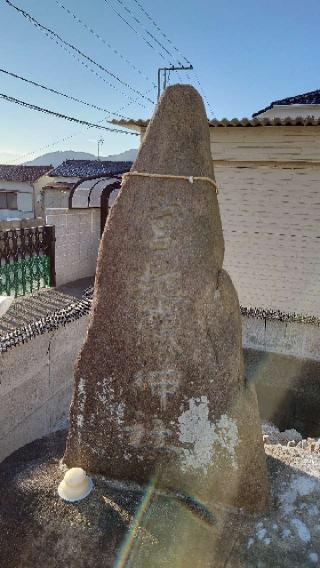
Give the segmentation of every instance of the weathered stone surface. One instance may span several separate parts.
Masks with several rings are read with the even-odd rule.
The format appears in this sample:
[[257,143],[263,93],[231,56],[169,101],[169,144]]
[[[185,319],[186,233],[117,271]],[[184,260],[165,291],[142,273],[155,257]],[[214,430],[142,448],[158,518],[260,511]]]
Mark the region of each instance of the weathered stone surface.
[[[93,307],[87,337],[76,366],[74,395],[71,410],[71,424],[64,461],[70,466],[80,466],[92,472],[100,472],[112,477],[147,482],[155,475],[159,484],[184,490],[207,503],[222,500],[234,504],[263,508],[266,498],[265,462],[255,394],[245,384],[243,369],[240,313],[237,295],[228,274],[222,269],[224,246],[217,196],[208,181],[169,180],[130,176],[124,183],[106,225],[99,251]],[[132,170],[141,172],[214,177],[209,141],[209,130],[201,98],[191,86],[168,87],[161,99]]]

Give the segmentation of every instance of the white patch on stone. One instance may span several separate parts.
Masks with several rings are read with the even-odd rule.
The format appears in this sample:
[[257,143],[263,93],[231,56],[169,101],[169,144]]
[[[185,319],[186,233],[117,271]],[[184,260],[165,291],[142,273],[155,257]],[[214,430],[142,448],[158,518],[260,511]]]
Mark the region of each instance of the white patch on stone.
[[247,545],[247,549],[250,549],[251,547],[254,543],[254,539],[252,538],[253,537],[249,538]]
[[135,424],[128,426],[127,425],[124,429],[128,434],[128,443],[132,446],[138,448],[141,444],[143,438],[145,434],[145,430],[144,425],[145,424],[136,422]]
[[292,534],[290,530],[291,529],[285,528],[282,533],[282,539],[286,539],[292,535],[290,534]]
[[318,553],[312,552],[310,552],[308,557],[311,562],[315,564],[319,563],[318,562],[318,558],[319,559]]
[[81,439],[81,431],[83,427],[84,421],[84,415],[83,417],[85,402],[86,400],[85,381],[83,378],[80,378],[78,385],[78,408],[77,421],[78,437],[78,441],[80,445]]
[[166,442],[167,440],[172,434],[171,430],[167,429],[161,419],[154,419],[153,422],[152,437],[154,445],[154,447],[159,448],[164,447],[166,446]]
[[147,372],[140,371],[135,374],[133,378],[133,381],[136,387],[143,390],[147,387],[151,389],[152,395],[159,396],[160,400],[161,410],[165,411],[167,407],[167,398],[170,396],[174,396],[179,387],[180,379],[180,373],[174,369],[165,369]]
[[311,538],[310,532],[307,526],[301,520],[297,518],[293,518],[291,521],[291,525],[294,526],[297,531],[299,537],[304,543],[310,542]]
[[257,535],[258,540],[262,540],[266,537],[267,533],[267,530],[264,528],[262,528],[258,530]]
[[182,471],[187,471],[191,469],[201,470],[206,473],[210,465],[214,460],[215,454],[223,450],[229,458],[232,466],[237,468],[235,452],[238,442],[238,431],[236,423],[226,415],[222,415],[216,423],[211,423],[209,419],[209,413],[208,400],[206,396],[189,399],[189,409],[182,413],[178,420],[179,426],[179,441],[188,447],[181,448],[181,467]]
[[213,299],[215,300],[213,301],[219,300],[221,296],[220,290],[218,289],[216,289],[214,293]]
[[102,385],[101,391],[97,395],[98,399],[104,408],[110,415],[116,423],[120,426],[123,424],[124,418],[125,405],[123,403],[115,401],[115,395],[114,390],[112,386],[112,378],[104,378],[102,382],[96,383],[100,386]]

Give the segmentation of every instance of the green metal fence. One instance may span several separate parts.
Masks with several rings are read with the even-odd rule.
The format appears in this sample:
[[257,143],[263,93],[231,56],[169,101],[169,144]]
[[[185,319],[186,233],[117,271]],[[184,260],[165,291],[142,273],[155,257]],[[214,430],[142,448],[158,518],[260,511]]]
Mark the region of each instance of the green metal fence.
[[53,226],[38,227],[17,229],[12,229],[5,231],[0,231],[0,295],[12,295],[16,296],[29,294],[44,287],[55,286],[55,232]]

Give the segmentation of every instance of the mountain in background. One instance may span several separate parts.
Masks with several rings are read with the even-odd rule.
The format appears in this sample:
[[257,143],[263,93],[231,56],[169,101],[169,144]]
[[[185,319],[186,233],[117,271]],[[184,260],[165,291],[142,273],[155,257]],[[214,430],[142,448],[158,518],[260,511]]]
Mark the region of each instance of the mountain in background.
[[[85,152],[71,151],[58,151],[44,154],[30,161],[24,163],[24,165],[51,165],[55,168],[56,167],[66,160],[96,160],[97,156],[93,154]],[[103,157],[102,155],[100,158],[102,160],[119,161],[134,161],[137,155],[138,149],[130,149],[119,154],[116,154]]]

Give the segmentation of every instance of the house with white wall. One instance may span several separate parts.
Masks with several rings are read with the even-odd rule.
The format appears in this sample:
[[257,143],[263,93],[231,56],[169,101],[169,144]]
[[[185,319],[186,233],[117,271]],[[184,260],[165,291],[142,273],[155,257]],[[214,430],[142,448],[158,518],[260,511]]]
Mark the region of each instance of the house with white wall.
[[39,194],[42,188],[48,182],[47,173],[52,169],[52,165],[44,166],[4,165],[0,165],[0,221],[6,221],[12,219],[29,219],[35,217],[35,211],[36,195]]
[[[225,266],[235,283],[242,306],[278,310],[282,312],[320,316],[320,90],[272,103],[269,108],[258,112],[254,118],[209,120],[210,137],[215,176],[219,187],[218,197],[225,239]],[[142,140],[148,125],[148,120],[121,120],[114,123],[139,131]],[[278,109],[284,109],[285,118],[278,116]]]
[[271,102],[268,106],[254,113],[252,116],[262,118],[266,117],[273,118],[297,118],[301,117],[306,118],[307,117],[320,118],[320,90],[315,90],[315,91],[293,96]]
[[[68,160],[50,172],[47,183],[42,192],[42,201],[46,223],[55,226],[56,246],[56,277],[57,285],[65,284],[72,281],[95,275],[96,261],[101,234],[101,227],[103,228],[106,217],[119,189],[110,189],[116,180],[119,188],[122,174],[130,170],[132,162],[81,160]],[[102,200],[102,196],[108,198]]]
[[[100,160],[67,160],[51,171],[50,171],[46,185],[43,187],[41,195],[37,199],[37,211],[39,216],[44,216],[47,209],[69,208],[69,196],[74,186],[82,180],[86,180],[95,178],[106,177],[111,173],[120,174],[130,169],[132,162],[127,162]],[[108,183],[112,183],[114,180],[110,178]]]

